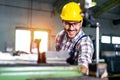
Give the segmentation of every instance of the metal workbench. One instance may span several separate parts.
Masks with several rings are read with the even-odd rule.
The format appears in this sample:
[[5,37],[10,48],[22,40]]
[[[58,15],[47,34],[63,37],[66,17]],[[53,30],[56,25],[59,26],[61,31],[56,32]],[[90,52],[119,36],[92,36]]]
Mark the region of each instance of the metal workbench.
[[80,71],[80,67],[78,66],[72,66],[65,64],[0,64],[0,80],[109,80],[106,78],[102,79],[94,77],[88,76],[81,75],[83,74]]

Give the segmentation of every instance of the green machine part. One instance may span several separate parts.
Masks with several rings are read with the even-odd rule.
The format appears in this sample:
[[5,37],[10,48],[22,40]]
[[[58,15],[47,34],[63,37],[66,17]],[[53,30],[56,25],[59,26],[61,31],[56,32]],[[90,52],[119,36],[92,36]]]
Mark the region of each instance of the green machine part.
[[46,78],[65,78],[74,77],[78,77],[82,76],[82,74],[79,66],[0,66],[0,80],[32,80]]

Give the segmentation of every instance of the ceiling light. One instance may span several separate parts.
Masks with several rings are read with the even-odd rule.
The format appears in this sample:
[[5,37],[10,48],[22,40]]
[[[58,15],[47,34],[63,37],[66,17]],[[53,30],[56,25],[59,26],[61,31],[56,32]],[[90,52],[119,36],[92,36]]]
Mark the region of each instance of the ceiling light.
[[90,8],[96,5],[96,2],[95,2],[91,0],[85,0],[85,8]]

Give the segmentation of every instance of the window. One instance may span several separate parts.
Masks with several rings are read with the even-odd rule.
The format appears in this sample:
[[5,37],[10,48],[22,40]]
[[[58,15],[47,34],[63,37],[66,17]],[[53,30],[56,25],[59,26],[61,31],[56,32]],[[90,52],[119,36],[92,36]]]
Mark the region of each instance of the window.
[[28,30],[16,30],[16,34],[15,43],[15,48],[16,52],[18,50],[29,52],[30,48],[30,44],[31,36],[30,37],[31,32]]
[[101,42],[104,43],[111,43],[110,40],[111,42],[110,37],[111,36],[102,36],[101,38]]
[[[16,33],[15,37],[16,35],[15,42],[15,49],[16,51],[21,50],[21,51],[30,52],[31,46],[31,45],[33,42],[31,41],[34,41],[36,39],[40,39],[41,40],[40,45],[40,52],[46,52],[48,49],[48,31],[37,30],[33,29],[32,30],[28,30],[24,29],[26,30],[22,29],[16,29]],[[35,51],[36,53],[36,50]]]
[[48,43],[48,32],[42,31],[34,31],[34,40],[37,39],[41,39],[40,46],[40,51],[42,52],[47,51]]
[[112,38],[112,44],[120,44],[120,37],[114,36]]

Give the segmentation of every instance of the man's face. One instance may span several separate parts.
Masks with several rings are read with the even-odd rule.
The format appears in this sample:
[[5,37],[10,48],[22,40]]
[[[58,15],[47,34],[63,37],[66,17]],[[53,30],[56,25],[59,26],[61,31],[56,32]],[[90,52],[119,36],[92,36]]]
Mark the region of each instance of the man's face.
[[81,26],[82,28],[82,23],[83,21],[76,22],[74,21],[61,21],[63,22],[64,30],[66,31],[67,35],[67,37],[72,39],[73,38],[79,33]]

